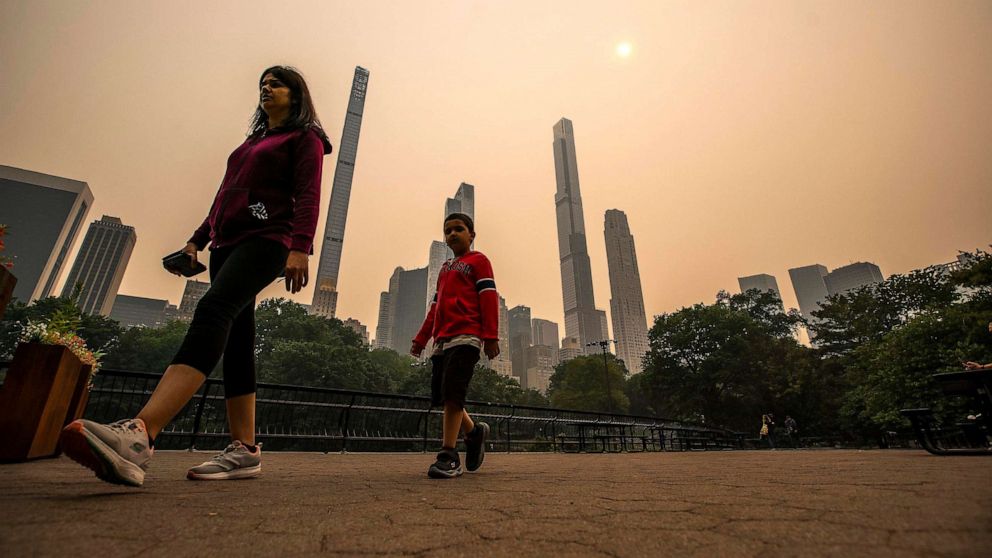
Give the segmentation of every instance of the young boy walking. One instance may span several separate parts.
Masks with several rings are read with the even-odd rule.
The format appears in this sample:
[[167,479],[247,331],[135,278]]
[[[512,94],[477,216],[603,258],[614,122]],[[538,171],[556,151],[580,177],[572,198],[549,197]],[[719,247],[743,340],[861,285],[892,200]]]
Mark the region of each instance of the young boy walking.
[[453,478],[463,474],[463,469],[456,447],[459,431],[464,433],[466,470],[476,471],[483,463],[489,427],[485,422],[474,422],[464,407],[467,389],[482,350],[490,360],[499,355],[498,332],[498,298],[490,262],[482,253],[472,250],[471,245],[476,235],[472,218],[459,212],[446,216],[444,223],[445,242],[455,256],[443,264],[439,273],[434,299],[425,320],[412,345],[411,354],[420,356],[429,339],[433,338],[431,394],[432,406],[443,406],[443,433],[442,448],[427,473],[430,478]]

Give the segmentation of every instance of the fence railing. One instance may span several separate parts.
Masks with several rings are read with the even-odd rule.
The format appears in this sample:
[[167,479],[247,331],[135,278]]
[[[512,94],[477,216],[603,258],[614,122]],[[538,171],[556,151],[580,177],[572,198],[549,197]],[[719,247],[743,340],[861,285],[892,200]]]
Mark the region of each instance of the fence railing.
[[[430,451],[440,445],[442,410],[430,407],[429,397],[312,387],[259,383],[256,398],[257,439],[269,450],[322,451]],[[474,417],[491,425],[490,449],[497,451],[683,451],[693,449],[741,449],[744,439],[734,432],[662,418],[574,411],[560,409],[471,401],[466,403]],[[157,446],[164,449],[214,449],[225,446],[229,438],[221,379],[210,379],[158,437]],[[85,417],[102,423],[136,415],[159,381],[161,374],[105,369],[95,376]]]
[[[442,411],[431,407],[428,396],[377,393],[340,389],[258,383],[256,397],[257,438],[269,451],[430,451],[440,445]],[[466,402],[474,418],[488,422],[492,429],[489,444],[493,451],[620,452],[740,449],[746,446],[743,435],[731,431],[664,418],[579,411],[476,401]],[[211,377],[158,437],[155,445],[162,449],[219,449],[229,441],[222,379]],[[94,378],[84,417],[101,423],[135,416],[156,387],[162,374],[103,368]],[[9,363],[0,361],[0,388]]]

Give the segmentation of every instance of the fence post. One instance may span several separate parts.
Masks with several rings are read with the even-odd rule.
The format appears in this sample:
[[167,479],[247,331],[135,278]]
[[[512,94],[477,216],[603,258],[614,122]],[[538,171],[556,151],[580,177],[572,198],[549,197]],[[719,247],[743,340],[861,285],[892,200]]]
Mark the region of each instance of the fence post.
[[552,420],[552,442],[553,452],[556,453],[558,452],[557,443],[557,423],[559,419],[559,412],[556,411]]
[[197,404],[194,421],[193,430],[188,451],[192,452],[196,449],[195,445],[197,436],[200,431],[203,411],[207,399],[211,384],[210,382],[204,382],[203,388],[203,392]]
[[356,395],[352,394],[350,401],[348,406],[342,415],[341,421],[339,422],[342,432],[342,442],[341,453],[343,454],[347,452],[347,443],[349,438],[350,416],[351,410],[355,403]]
[[507,447],[506,452],[509,453],[511,452],[511,441],[512,443],[511,424],[515,414],[516,409],[515,405],[511,405],[511,413],[506,422],[506,441]]
[[431,403],[429,402],[426,408],[424,416],[423,442],[422,453],[427,453],[428,437],[428,432],[430,416],[431,408]]

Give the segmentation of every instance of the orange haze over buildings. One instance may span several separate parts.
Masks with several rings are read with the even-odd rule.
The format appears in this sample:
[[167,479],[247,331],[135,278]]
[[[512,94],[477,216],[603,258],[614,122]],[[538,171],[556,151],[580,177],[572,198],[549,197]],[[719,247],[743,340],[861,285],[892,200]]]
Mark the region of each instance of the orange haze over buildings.
[[[258,73],[269,64],[288,63],[304,71],[328,134],[338,147],[353,70],[359,64],[371,72],[342,257],[338,317],[354,317],[374,330],[379,298],[394,268],[426,266],[430,241],[440,238],[444,200],[464,181],[476,186],[477,248],[491,257],[506,304],[531,306],[534,316],[563,322],[554,202],[555,182],[551,127],[564,116],[573,122],[597,308],[609,309],[609,287],[603,235],[604,211],[615,207],[626,212],[635,239],[648,318],[737,289],[737,277],[765,273],[776,275],[787,307],[797,306],[786,269],[820,262],[831,269],[855,261],[874,261],[886,276],[954,259],[957,251],[988,247],[992,234],[992,2],[820,1],[669,2],[340,2],[50,2],[6,1],[0,7],[0,164],[86,181],[96,198],[87,220],[111,214],[136,228],[139,236],[120,293],[179,301],[185,283],[161,270],[160,257],[181,247],[206,214],[230,153],[242,140],[257,97]],[[337,154],[325,158],[322,228]],[[285,290],[273,285],[261,297],[284,296]],[[309,304],[312,285],[293,298]]]

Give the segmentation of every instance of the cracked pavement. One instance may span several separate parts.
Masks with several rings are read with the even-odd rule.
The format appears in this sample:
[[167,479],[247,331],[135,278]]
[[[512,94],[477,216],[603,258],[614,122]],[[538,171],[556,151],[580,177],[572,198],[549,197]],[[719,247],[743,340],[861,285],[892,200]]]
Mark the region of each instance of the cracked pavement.
[[176,557],[235,552],[239,555],[552,556],[937,556],[992,556],[992,459],[931,456],[921,451],[784,450],[671,453],[605,454],[489,453],[482,470],[451,480],[430,480],[425,476],[433,454],[380,454],[265,453],[262,478],[242,481],[194,482],[185,480],[185,469],[209,458],[210,453],[157,452],[142,489],[130,489],[101,483],[88,471],[65,458],[0,465],[0,553],[4,557],[78,555]]

